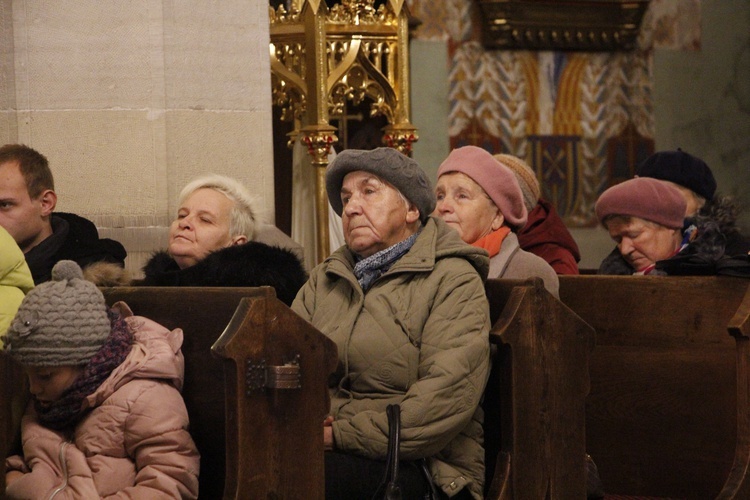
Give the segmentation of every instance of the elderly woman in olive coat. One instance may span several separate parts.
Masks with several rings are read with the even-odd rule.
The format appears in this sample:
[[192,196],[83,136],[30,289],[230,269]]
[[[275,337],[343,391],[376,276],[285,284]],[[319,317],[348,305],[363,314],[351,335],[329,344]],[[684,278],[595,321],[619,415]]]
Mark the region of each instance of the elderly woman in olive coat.
[[[424,172],[413,160],[388,147],[369,151],[344,150],[331,164],[325,178],[328,196],[333,209],[342,216],[345,244],[314,269],[291,307],[338,344],[339,366],[331,390],[331,415],[324,423],[324,442],[331,452],[326,454],[326,498],[369,498],[381,479],[388,442],[387,406],[395,402],[401,406],[401,452],[404,498],[414,498],[427,492],[430,480],[450,498],[482,498],[484,477],[483,414],[479,404],[489,372],[489,311],[483,284],[489,268],[486,252],[463,243],[455,231],[430,215],[435,205],[434,193]],[[430,478],[421,477],[418,465],[424,458]]]

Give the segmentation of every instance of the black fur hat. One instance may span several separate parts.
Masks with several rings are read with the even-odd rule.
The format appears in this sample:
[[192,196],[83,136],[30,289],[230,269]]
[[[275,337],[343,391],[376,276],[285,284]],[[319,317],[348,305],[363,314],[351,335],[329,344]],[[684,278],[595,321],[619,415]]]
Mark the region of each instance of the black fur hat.
[[668,181],[686,187],[707,200],[713,199],[717,188],[717,184],[711,170],[704,161],[683,151],[679,148],[675,151],[663,151],[655,153],[644,161],[638,168],[636,175],[640,177],[650,177]]

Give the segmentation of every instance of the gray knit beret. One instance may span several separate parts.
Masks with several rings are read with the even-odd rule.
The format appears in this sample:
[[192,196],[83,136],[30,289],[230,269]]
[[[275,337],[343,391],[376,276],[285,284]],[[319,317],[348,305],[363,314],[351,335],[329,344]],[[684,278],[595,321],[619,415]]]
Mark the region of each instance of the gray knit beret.
[[426,221],[429,215],[434,211],[436,204],[435,193],[426,174],[416,161],[392,148],[386,147],[381,147],[373,150],[361,150],[347,149],[338,154],[328,167],[326,174],[326,188],[330,204],[338,215],[342,214],[343,206],[340,195],[344,177],[349,173],[355,171],[365,171],[373,174],[392,185],[403,194],[405,198],[418,208],[422,222]]
[[52,269],[51,280],[38,285],[26,295],[7,333],[6,351],[23,365],[32,366],[76,366],[86,364],[99,350],[110,334],[111,326],[107,313],[107,308],[103,295],[94,284],[83,279],[82,271],[76,262],[63,260],[57,263]]

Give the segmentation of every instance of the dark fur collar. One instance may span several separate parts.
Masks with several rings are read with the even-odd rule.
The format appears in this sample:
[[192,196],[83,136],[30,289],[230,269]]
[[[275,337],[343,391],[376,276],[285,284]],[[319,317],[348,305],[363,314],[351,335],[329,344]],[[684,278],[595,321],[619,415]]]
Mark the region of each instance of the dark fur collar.
[[297,292],[308,278],[301,263],[291,251],[257,242],[249,242],[245,244],[225,248],[212,253],[195,265],[181,270],[165,250],[155,253],[144,267],[145,277],[141,284],[152,286],[223,286],[240,287],[271,286],[275,288],[277,297],[288,305],[292,302]]
[[730,196],[717,196],[709,202],[700,210],[699,214],[713,221],[717,224],[720,231],[726,238],[725,253],[728,256],[735,256],[739,255],[746,256],[750,250],[750,240],[742,235],[736,224],[740,208]]

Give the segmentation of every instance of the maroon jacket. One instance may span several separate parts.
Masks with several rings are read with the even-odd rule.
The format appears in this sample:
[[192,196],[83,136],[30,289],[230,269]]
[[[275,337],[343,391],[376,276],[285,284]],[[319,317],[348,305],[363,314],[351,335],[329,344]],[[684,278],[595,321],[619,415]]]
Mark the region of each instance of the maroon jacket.
[[580,253],[577,245],[564,223],[551,203],[540,198],[537,204],[529,214],[527,224],[517,234],[521,248],[542,258],[550,264],[557,274],[579,274],[577,262],[580,261]]

